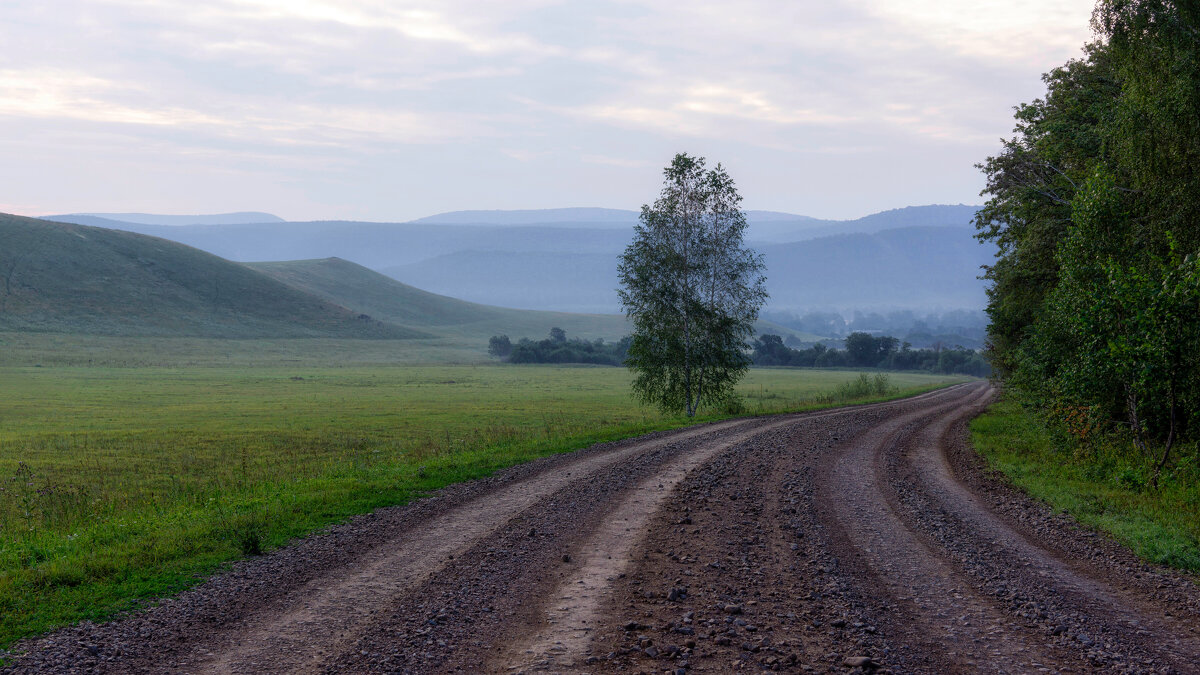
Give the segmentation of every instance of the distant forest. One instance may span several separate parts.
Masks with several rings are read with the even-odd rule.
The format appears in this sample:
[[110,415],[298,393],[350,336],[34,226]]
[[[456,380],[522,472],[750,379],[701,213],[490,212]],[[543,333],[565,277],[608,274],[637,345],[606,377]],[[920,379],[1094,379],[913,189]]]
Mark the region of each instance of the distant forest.
[[614,343],[607,342],[600,338],[593,341],[578,339],[567,339],[565,331],[557,327],[553,327],[548,338],[538,341],[523,337],[514,345],[507,335],[491,336],[488,351],[492,356],[511,363],[543,363],[552,364],[573,363],[620,366],[624,363],[631,339],[627,336]]
[[[832,338],[825,346],[830,347],[837,341],[854,332],[895,336],[919,349],[936,349],[955,345],[977,350],[984,346],[989,317],[981,310],[957,310],[941,312],[920,313],[908,310],[878,311],[855,311],[851,313],[842,313],[835,311],[784,312],[767,310],[762,313],[762,318],[803,333]],[[802,342],[791,336],[784,341],[788,346],[800,347]]]
[[833,367],[863,367],[896,370],[918,370],[931,372],[963,374],[982,377],[990,374],[990,366],[978,352],[957,345],[951,348],[913,349],[911,344],[890,336],[873,336],[864,332],[855,332],[846,337],[844,350],[829,348],[820,343],[800,350],[788,347],[779,335],[765,334],[754,340],[752,357],[754,365],[765,366]]
[[[765,334],[753,341],[750,359],[754,365],[763,366],[878,368],[896,370],[916,370],[939,373],[964,374],[983,377],[990,374],[990,367],[984,358],[975,351],[958,345],[948,348],[913,349],[911,344],[890,336],[873,336],[864,332],[855,332],[846,337],[843,349],[830,348],[820,343],[801,349],[790,348],[779,335]],[[523,337],[514,344],[507,335],[492,336],[489,341],[489,355],[511,363],[542,363],[551,364],[574,363],[618,366],[623,364],[630,342],[629,336],[613,342],[568,339],[562,328],[552,328],[548,338],[538,341]]]

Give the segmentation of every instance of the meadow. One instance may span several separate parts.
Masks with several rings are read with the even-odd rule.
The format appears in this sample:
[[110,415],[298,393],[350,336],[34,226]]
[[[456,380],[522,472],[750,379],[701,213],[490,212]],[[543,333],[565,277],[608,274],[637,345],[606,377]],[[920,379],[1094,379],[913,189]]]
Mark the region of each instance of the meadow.
[[[429,366],[286,363],[290,356],[263,366],[130,367],[29,365],[0,367],[0,645],[82,619],[100,619],[186,588],[235,558],[256,554],[350,516],[406,501],[453,482],[484,476],[506,466],[595,443],[686,424],[685,419],[662,415],[629,399],[629,372],[620,368],[486,365]],[[741,386],[745,414],[790,411],[882,397],[849,371],[753,369]],[[963,378],[891,373],[886,397],[919,391]]]
[[1165,468],[1156,487],[1149,482],[1155,461],[1137,452],[1130,443],[1109,439],[1088,447],[1072,447],[1040,423],[1015,401],[1005,398],[971,422],[972,442],[991,467],[1003,473],[1014,484],[1059,512],[1066,512],[1081,523],[1107,533],[1148,561],[1200,573],[1200,450],[1194,442],[1175,446],[1174,460]]

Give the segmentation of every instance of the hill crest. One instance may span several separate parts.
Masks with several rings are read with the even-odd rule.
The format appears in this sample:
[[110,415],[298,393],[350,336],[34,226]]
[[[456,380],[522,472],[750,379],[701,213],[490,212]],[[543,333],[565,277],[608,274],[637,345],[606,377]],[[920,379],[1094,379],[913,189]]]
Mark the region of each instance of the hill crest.
[[104,335],[246,338],[280,337],[421,338],[429,334],[369,319],[347,308],[306,293],[233,262],[169,240],[122,231],[0,214],[0,270],[3,274],[0,290],[0,330],[55,332]]
[[283,219],[270,213],[260,212],[237,212],[217,214],[177,215],[138,213],[93,213],[87,212],[46,216],[41,219],[59,222],[74,222],[81,218],[97,219],[115,223],[129,223],[145,225],[183,226],[190,225],[227,225],[287,222]]

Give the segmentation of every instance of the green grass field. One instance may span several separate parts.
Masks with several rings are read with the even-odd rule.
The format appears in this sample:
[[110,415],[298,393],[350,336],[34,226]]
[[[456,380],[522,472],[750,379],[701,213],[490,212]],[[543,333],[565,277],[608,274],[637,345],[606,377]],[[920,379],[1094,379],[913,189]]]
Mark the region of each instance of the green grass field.
[[1176,448],[1176,459],[1162,476],[1156,489],[1147,486],[1152,463],[1129,448],[1106,445],[1077,456],[1055,441],[1052,435],[1015,402],[1004,400],[990,408],[988,412],[972,421],[972,442],[993,468],[998,469],[1020,488],[1059,511],[1065,511],[1081,523],[1109,533],[1140,556],[1151,561],[1200,573],[1200,453],[1194,445]]
[[[619,368],[480,366],[322,366],[299,364],[261,367],[0,367],[0,644],[86,618],[98,620],[146,599],[176,593],[234,558],[269,548],[349,516],[407,500],[449,483],[487,475],[502,467],[590,444],[683,424],[683,419],[662,416],[629,400],[629,372]],[[741,386],[749,414],[834,404],[830,393],[856,373],[756,368]],[[894,393],[928,388],[961,378],[893,373]]]

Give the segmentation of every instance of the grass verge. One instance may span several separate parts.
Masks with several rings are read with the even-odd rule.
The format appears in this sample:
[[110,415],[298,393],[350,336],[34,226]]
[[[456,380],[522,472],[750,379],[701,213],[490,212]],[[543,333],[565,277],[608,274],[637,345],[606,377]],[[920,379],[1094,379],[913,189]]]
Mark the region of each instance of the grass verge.
[[970,424],[973,444],[993,469],[999,470],[1021,489],[1060,512],[1066,512],[1085,525],[1108,533],[1146,560],[1194,572],[1200,572],[1200,454],[1195,446],[1181,448],[1176,460],[1160,478],[1158,489],[1148,487],[1149,462],[1131,449],[1112,442],[1084,451],[1073,451],[1012,400],[1001,400]]
[[[265,551],[328,525],[382,506],[401,504],[451,483],[487,476],[500,469],[548,455],[690,423],[643,408],[629,399],[629,372],[614,368],[544,366],[328,367],[301,365],[252,368],[162,368],[46,367],[0,368],[0,646],[83,619],[98,620],[192,586],[233,559]],[[879,400],[926,390],[964,378],[898,373],[881,386],[873,378],[847,371],[754,369],[741,385],[742,414],[763,414]]]

